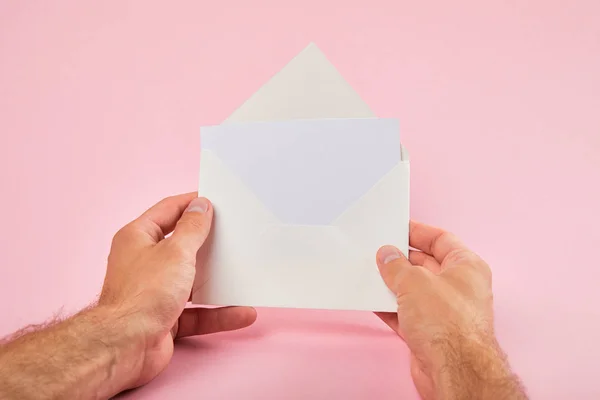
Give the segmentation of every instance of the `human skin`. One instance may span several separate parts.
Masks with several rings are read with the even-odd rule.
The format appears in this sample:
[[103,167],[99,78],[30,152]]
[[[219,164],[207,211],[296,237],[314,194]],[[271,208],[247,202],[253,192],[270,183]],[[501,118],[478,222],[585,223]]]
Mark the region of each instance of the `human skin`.
[[207,237],[212,220],[213,210],[209,201],[191,193],[164,199],[118,232],[114,238],[110,252],[105,280],[98,304],[66,320],[42,328],[36,327],[20,332],[0,347],[0,399],[106,399],[126,389],[142,385],[150,381],[166,367],[172,356],[174,339],[247,327],[256,320],[256,312],[253,308],[231,307],[212,309],[184,308],[191,294],[195,273],[196,253]]
[[[0,344],[0,399],[106,399],[126,389],[137,387],[150,381],[166,367],[173,355],[174,339],[242,328],[250,325],[256,320],[256,310],[246,307],[228,307],[212,309],[185,308],[191,293],[196,270],[196,254],[208,236],[213,214],[210,202],[191,193],[164,199],[118,232],[113,240],[103,289],[97,304],[63,321],[25,328]],[[423,399],[526,399],[517,377],[511,371],[494,335],[490,271],[486,264],[450,234],[421,224],[411,223],[411,245],[423,252],[410,252],[410,261],[392,246],[385,246],[378,251],[377,260],[383,279],[398,298],[398,314],[377,314],[405,340],[412,353],[412,371],[415,384]]]
[[495,337],[491,272],[486,262],[468,248],[454,235],[437,228],[414,222],[410,223],[410,246],[417,250],[409,252],[408,258],[392,245],[380,248],[376,257],[380,272],[387,286],[397,297],[398,313],[378,313],[379,317],[391,327],[405,341],[411,352],[411,373],[415,386],[423,399],[527,399],[526,393],[517,376],[511,372],[508,362]]

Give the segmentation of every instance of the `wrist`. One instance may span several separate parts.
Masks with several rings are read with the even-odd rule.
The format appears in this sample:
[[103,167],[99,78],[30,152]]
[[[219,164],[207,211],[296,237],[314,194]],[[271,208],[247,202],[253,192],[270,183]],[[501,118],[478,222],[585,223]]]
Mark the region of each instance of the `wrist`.
[[[97,340],[106,347],[108,358],[105,362],[106,378],[104,388],[108,397],[133,386],[139,375],[142,368],[145,355],[146,343],[146,338],[144,334],[143,324],[139,322],[136,315],[114,306],[99,305],[87,311],[85,316],[97,329]],[[105,397],[103,394],[98,397]]]
[[[517,399],[526,398],[518,379],[511,371],[505,355],[501,349],[495,337],[491,334],[479,335],[457,334],[440,341],[436,347],[437,356],[432,367],[432,380],[439,399],[485,398],[513,398]],[[517,397],[518,393],[524,397]]]
[[144,337],[141,330],[125,315],[118,310],[109,307],[97,306],[83,311],[64,321],[31,331],[0,347],[0,398],[109,398],[121,391],[134,385],[139,376],[144,359]]

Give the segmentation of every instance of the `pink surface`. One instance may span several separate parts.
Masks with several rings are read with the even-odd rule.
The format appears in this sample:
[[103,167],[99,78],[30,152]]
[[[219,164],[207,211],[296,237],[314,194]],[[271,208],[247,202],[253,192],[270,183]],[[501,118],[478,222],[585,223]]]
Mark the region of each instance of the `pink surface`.
[[[90,303],[99,292],[112,233],[160,197],[196,189],[200,125],[219,123],[309,42],[314,40],[379,116],[401,119],[403,141],[412,154],[412,217],[453,230],[489,261],[494,271],[498,333],[502,344],[535,399],[599,398],[600,266],[596,252],[600,241],[600,2],[588,1],[339,2],[309,1],[296,2],[256,1],[234,7],[230,2],[171,2],[160,6],[146,1],[80,2],[0,1],[0,130],[1,238],[0,267],[1,335],[28,323],[43,321],[63,306],[65,314]],[[259,310],[259,322],[244,332],[190,340],[179,345],[168,371],[143,389],[128,393],[126,398],[373,399],[417,398],[409,377],[406,346],[369,313]]]

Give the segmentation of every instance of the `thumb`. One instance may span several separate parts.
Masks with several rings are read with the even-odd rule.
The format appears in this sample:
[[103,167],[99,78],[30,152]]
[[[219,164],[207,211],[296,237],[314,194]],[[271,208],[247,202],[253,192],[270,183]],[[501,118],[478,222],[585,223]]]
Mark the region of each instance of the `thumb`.
[[394,294],[398,295],[405,292],[407,287],[407,282],[412,281],[414,276],[420,273],[419,268],[413,266],[404,254],[394,246],[387,245],[382,247],[378,250],[376,258],[378,267],[381,275],[386,285]]
[[205,241],[210,231],[213,214],[213,209],[209,200],[203,197],[199,197],[192,200],[177,223],[170,240],[176,243],[184,249],[196,253]]

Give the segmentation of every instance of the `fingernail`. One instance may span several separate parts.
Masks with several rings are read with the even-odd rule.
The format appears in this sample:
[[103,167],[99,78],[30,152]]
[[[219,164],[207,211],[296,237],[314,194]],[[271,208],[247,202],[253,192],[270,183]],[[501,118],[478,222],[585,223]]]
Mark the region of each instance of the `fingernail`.
[[397,248],[393,246],[387,245],[388,246],[384,246],[379,250],[378,257],[378,258],[382,264],[386,264],[403,257],[402,253]]
[[186,212],[194,212],[205,213],[208,209],[209,205],[209,201],[204,197],[200,197],[193,200],[192,200],[185,211]]

